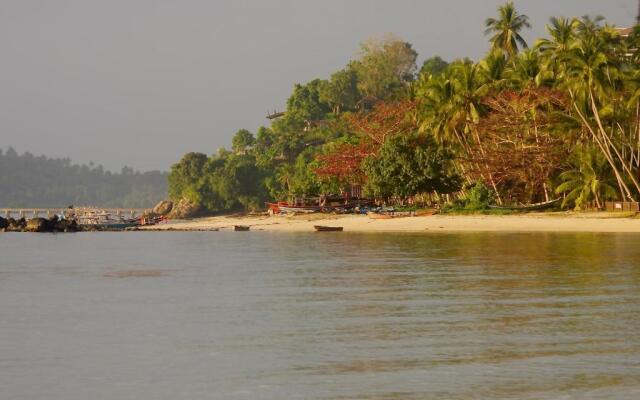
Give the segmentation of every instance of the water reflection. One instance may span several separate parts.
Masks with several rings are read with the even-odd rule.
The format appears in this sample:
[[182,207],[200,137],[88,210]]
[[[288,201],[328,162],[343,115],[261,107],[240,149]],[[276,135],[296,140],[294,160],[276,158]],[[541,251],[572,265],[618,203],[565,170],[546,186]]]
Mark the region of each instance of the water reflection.
[[269,234],[256,232],[245,235],[222,233],[45,236],[3,236],[0,242],[0,321],[0,383],[9,398],[51,398],[82,399],[97,391],[101,398],[212,398],[271,399],[294,398],[345,399],[441,399],[640,398],[640,276],[638,239],[636,235],[559,234],[361,235]]

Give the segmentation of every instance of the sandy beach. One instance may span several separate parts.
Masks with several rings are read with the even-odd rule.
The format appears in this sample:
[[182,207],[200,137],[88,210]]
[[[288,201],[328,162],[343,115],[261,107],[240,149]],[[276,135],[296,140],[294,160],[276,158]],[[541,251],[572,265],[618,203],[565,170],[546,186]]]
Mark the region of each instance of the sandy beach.
[[640,233],[640,219],[621,215],[602,213],[583,214],[579,213],[542,213],[504,216],[486,215],[443,215],[408,217],[388,219],[375,219],[365,215],[325,215],[321,214],[289,216],[210,217],[183,221],[171,221],[167,223],[144,228],[148,230],[179,230],[184,231],[233,230],[234,225],[250,226],[252,231],[268,231],[295,232],[314,231],[313,225],[334,226],[344,227],[344,232],[591,232],[614,233]]

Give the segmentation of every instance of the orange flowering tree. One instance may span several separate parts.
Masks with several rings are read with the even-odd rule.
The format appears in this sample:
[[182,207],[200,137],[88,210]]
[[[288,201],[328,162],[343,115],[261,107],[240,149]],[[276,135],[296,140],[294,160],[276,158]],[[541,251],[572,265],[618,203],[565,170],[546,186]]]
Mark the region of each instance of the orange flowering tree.
[[414,133],[418,128],[414,117],[415,103],[411,101],[404,101],[390,103],[382,102],[376,105],[372,111],[358,113],[348,116],[348,121],[352,130],[356,135],[358,143],[352,144],[347,143],[336,145],[326,153],[315,156],[319,166],[313,170],[321,179],[336,179],[341,182],[352,184],[362,184],[367,179],[362,169],[362,163],[365,158],[377,155],[381,148],[388,139],[397,135]]

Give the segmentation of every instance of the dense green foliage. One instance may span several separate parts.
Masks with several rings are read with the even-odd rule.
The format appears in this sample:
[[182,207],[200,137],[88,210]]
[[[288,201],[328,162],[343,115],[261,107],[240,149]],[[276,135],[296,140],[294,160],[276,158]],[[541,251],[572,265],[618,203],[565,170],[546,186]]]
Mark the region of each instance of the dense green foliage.
[[486,185],[481,182],[477,182],[471,186],[465,196],[460,200],[465,209],[473,211],[480,210],[486,210],[495,200],[494,194]]
[[408,135],[394,137],[385,142],[377,155],[368,157],[364,160],[363,169],[368,178],[365,191],[373,197],[386,199],[395,198],[402,204],[410,197],[418,193],[426,193],[437,192],[443,194],[455,192],[460,189],[459,178],[453,173],[448,173],[453,156],[441,147],[437,146],[434,140],[428,136]]
[[36,157],[29,153],[19,154],[11,148],[6,151],[0,150],[0,207],[65,207],[69,205],[134,208],[149,208],[167,196],[167,174],[156,171],[140,173],[125,166],[119,174],[104,170],[102,166],[75,165],[68,159],[53,159],[42,156]]
[[338,194],[354,185],[363,185],[367,194],[382,202],[405,204],[418,196],[462,204],[467,210],[484,209],[490,204],[529,204],[564,196],[564,207],[600,207],[609,199],[640,200],[640,67],[640,27],[625,35],[599,17],[550,18],[547,38],[538,39],[530,49],[520,33],[530,26],[527,16],[518,13],[511,1],[498,8],[498,17],[486,19],[485,29],[491,44],[485,57],[478,61],[463,59],[447,62],[436,56],[426,60],[418,70],[417,55],[410,44],[392,36],[377,40],[368,40],[362,45],[359,57],[329,77],[295,85],[283,116],[274,120],[270,127],[260,127],[255,134],[242,129],[233,138],[232,152],[223,150],[212,156],[191,153],[171,168],[170,195],[173,199],[190,198],[211,212],[262,207],[263,202],[324,194]]

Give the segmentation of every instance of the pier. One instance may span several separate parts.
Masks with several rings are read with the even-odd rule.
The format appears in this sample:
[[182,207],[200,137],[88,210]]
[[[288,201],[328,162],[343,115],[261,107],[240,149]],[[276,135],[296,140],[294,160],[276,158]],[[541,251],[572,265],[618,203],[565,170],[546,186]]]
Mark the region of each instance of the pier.
[[68,208],[4,208],[0,207],[0,216],[7,218],[34,218],[43,217],[50,218],[56,215],[68,215],[71,213],[81,214],[90,212],[97,213],[104,213],[112,215],[126,216],[130,218],[135,218],[141,216],[150,209],[126,208],[110,208],[88,207],[76,207],[72,209]]

